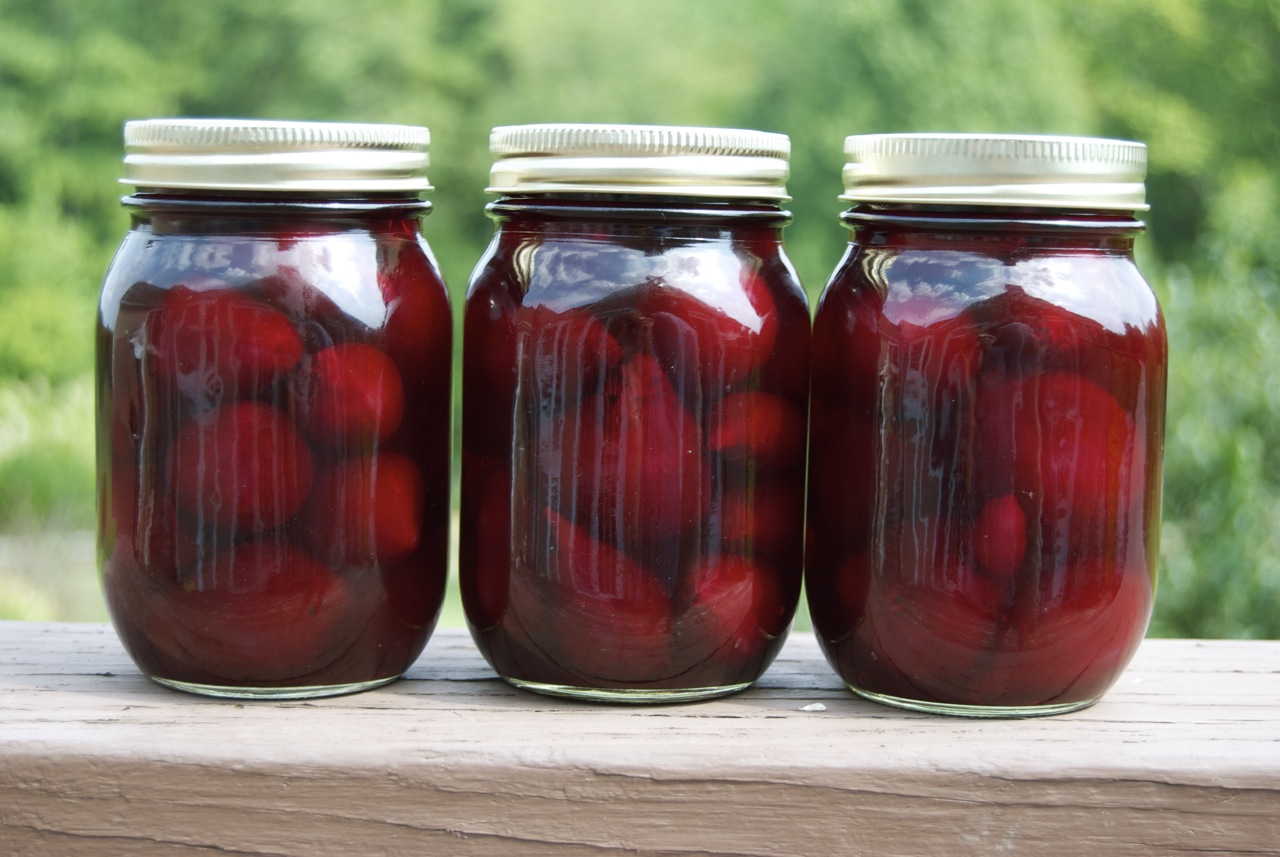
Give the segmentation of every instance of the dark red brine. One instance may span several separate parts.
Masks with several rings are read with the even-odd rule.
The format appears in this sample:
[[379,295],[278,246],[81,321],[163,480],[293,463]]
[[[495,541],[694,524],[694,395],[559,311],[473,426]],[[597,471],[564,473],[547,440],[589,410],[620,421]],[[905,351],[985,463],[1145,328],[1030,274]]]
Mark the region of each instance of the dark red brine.
[[[463,455],[460,580],[467,618],[479,648],[500,675],[518,686],[546,693],[619,701],[667,701],[720,695],[746,687],[762,673],[783,643],[801,585],[809,330],[808,306],[781,246],[787,142],[781,135],[721,130],[627,126],[525,126],[495,129],[493,189],[503,195],[489,209],[499,228],[470,285],[463,332]],[[736,158],[740,175],[715,174]]]
[[418,657],[436,621],[445,587],[448,521],[451,325],[447,294],[420,229],[427,139],[426,128],[224,120],[150,120],[126,126],[126,181],[139,189],[125,200],[134,223],[104,280],[97,333],[99,546],[104,589],[112,621],[129,653],[146,674],[170,686],[207,695],[280,698],[331,695],[370,687],[397,678]]
[[1133,241],[1139,230],[1146,148],[1137,143],[1071,138],[885,135],[847,140],[850,246],[819,303],[814,323],[806,586],[814,626],[828,659],[854,691],[881,702],[929,711],[979,716],[1051,715],[1096,702],[1119,676],[1145,633],[1152,607],[1158,546],[1167,353],[1164,325],[1156,299],[1133,263]]

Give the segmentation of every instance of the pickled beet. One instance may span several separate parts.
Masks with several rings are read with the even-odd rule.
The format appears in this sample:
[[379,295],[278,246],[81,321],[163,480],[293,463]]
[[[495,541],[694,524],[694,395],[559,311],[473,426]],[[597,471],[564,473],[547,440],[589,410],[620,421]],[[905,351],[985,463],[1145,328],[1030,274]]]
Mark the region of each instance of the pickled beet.
[[[222,197],[204,213],[202,199],[188,199],[182,227],[150,231],[150,221],[168,224],[168,209],[151,211],[125,242],[105,284],[99,332],[100,389],[99,430],[112,441],[100,469],[100,496],[110,499],[100,518],[105,589],[114,624],[140,668],[162,681],[210,693],[236,695],[324,695],[386,681],[402,673],[424,647],[443,598],[447,558],[451,323],[446,294],[418,233],[415,216],[396,213],[392,230],[361,215],[317,214],[327,222],[283,233],[280,222],[255,217],[254,199],[228,214]],[[217,235],[220,253],[209,253],[202,229]]]
[[991,361],[990,370],[1010,375],[1059,371],[1082,375],[1100,384],[1108,384],[1112,373],[1114,343],[1100,323],[1043,298],[1034,296],[1019,286],[1012,286],[1001,293],[974,304],[968,313],[973,322],[990,340],[988,348],[995,358]]
[[1110,394],[1092,382],[1075,374],[1053,373],[987,386],[980,393],[978,414],[998,429],[979,439],[978,450],[997,466],[979,475],[976,484],[980,493],[991,498],[1010,490],[1023,497],[1028,512],[1037,516],[1045,538],[1070,546],[1073,554],[1106,552],[1108,521],[1123,521],[1136,512],[1141,502],[1146,453],[1144,438],[1135,432],[1135,423]]
[[880,456],[876,427],[871,417],[852,407],[836,407],[834,402],[829,408],[811,414],[810,455],[819,454],[826,465],[820,468],[811,467],[808,485],[810,499],[806,517],[825,543],[841,543],[860,548],[869,532],[879,474],[878,465]]
[[243,532],[258,532],[275,528],[300,511],[313,482],[313,460],[309,448],[289,419],[271,407],[256,403],[242,403],[223,407],[188,422],[176,435],[172,448],[173,487],[181,515],[199,525],[208,524]]
[[782,397],[760,392],[730,394],[722,399],[710,419],[712,428],[707,442],[709,450],[723,456],[752,461],[759,470],[779,470],[792,472],[803,463],[805,448],[805,421],[798,409]]
[[[752,565],[750,561],[738,555],[711,556],[700,565],[692,577],[693,591],[690,606],[683,616],[674,645],[678,647],[681,661],[703,664],[719,656],[741,664],[750,664],[756,660],[770,637],[775,636],[784,628],[788,618],[779,614],[778,605],[782,600],[770,572]],[[689,676],[690,683],[696,685],[699,681],[693,676]]]
[[464,324],[461,583],[468,620],[482,652],[506,679],[546,690],[614,699],[696,697],[726,692],[752,682],[778,651],[795,608],[803,543],[803,468],[807,413],[808,314],[803,297],[779,252],[775,225],[764,227],[773,240],[759,242],[768,258],[736,252],[721,227],[686,221],[661,232],[619,217],[583,241],[593,210],[563,202],[576,218],[533,227],[531,217],[499,231],[472,281]]
[[449,368],[452,358],[452,317],[445,286],[422,236],[414,234],[379,238],[381,265],[378,277],[379,289],[387,314],[383,330],[385,352],[397,369],[405,384],[419,395],[448,398]]
[[[673,619],[671,601],[665,589],[646,568],[552,510],[546,511],[551,537],[547,585],[536,588],[548,602],[548,609],[530,620],[541,629],[544,649],[558,666],[584,680],[609,686],[671,678],[674,667],[667,640]],[[517,575],[511,583],[527,583],[525,575]]]
[[[812,348],[812,382],[815,394],[826,400],[842,402],[846,407],[859,408],[869,414],[875,412],[879,402],[882,369],[880,354],[890,340],[888,334],[892,324],[882,314],[883,300],[879,294],[871,291],[857,292],[846,289],[828,289],[823,294],[814,320]],[[858,256],[852,253],[844,260],[846,265],[857,264]],[[882,327],[887,335],[881,336]]]
[[477,627],[487,630],[495,626],[506,612],[512,567],[512,539],[494,535],[512,532],[512,492],[510,475],[493,466],[485,467],[481,462],[467,461],[464,465],[464,481],[472,496],[465,497],[464,504],[470,510],[474,510],[474,517],[468,517],[464,525],[475,529],[466,533],[460,544],[460,562],[473,571],[460,580],[461,595],[470,621]]
[[795,552],[799,534],[791,522],[795,505],[803,503],[803,489],[798,480],[793,483],[772,484],[765,489],[752,490],[745,486],[733,489],[727,488],[718,494],[719,504],[709,512],[709,519],[719,524],[719,531],[724,549],[747,555],[761,555],[767,557],[786,556]]
[[[1151,608],[1150,496],[1158,487],[1161,411],[1137,403],[1164,401],[1165,340],[1158,309],[1122,252],[1063,253],[1056,235],[1001,237],[974,224],[934,235],[936,224],[907,228],[867,215],[869,239],[856,241],[827,288],[815,319],[809,486],[808,592],[815,628],[831,663],[855,690],[936,711],[953,706],[995,707],[1023,713],[1089,704],[1114,681],[1141,639]],[[903,224],[921,214],[904,208]],[[1026,214],[1029,234],[1038,221]]]
[[246,681],[274,682],[304,678],[324,667],[340,654],[344,640],[343,621],[351,598],[343,579],[293,546],[252,541],[185,570],[177,585],[155,593],[148,602],[147,635],[161,657],[178,669],[206,683],[234,685]]
[[[533,366],[534,375],[541,382],[540,397],[563,403],[574,402],[583,396],[597,391],[606,378],[617,376],[624,359],[624,348],[611,333],[605,323],[586,311],[569,311],[557,313],[545,307],[525,308],[517,315],[518,325],[539,331],[529,358]],[[506,354],[507,358],[514,364],[514,355]]]
[[895,696],[968,705],[1035,706],[1092,698],[1106,690],[1140,638],[1151,608],[1151,583],[1145,570],[1116,567],[1091,558],[1068,570],[1080,582],[1065,598],[1038,598],[1024,609],[1002,608],[999,588],[971,573],[963,575],[964,585],[949,591],[927,586],[896,588],[883,595],[882,605],[869,608],[859,639],[877,653],[875,657],[859,661],[857,683]]
[[306,280],[297,265],[285,265],[277,268],[274,272],[251,284],[245,291],[259,290],[267,302],[285,314],[298,329],[307,350],[314,351],[348,338],[368,335],[369,329],[365,324],[353,325],[337,303],[320,287]]
[[986,501],[975,520],[972,537],[974,554],[981,568],[1000,580],[1009,578],[1021,565],[1027,546],[1026,529],[1027,519],[1016,497],[1012,494]]
[[399,428],[404,411],[404,391],[399,370],[386,354],[375,347],[359,344],[339,344],[319,351],[309,357],[298,383],[298,408],[306,433],[318,443],[360,450],[375,441],[385,441]]
[[905,320],[898,323],[892,340],[886,344],[887,360],[891,381],[899,388],[902,418],[934,421],[933,414],[940,411],[941,420],[949,420],[947,409],[961,406],[964,399],[971,395],[981,359],[978,331],[960,319],[948,319],[929,325],[920,325]]
[[161,309],[147,331],[147,353],[159,377],[192,399],[213,404],[251,397],[282,378],[301,360],[304,346],[295,328],[283,314],[228,287],[197,291],[180,285],[167,292]]
[[383,451],[377,454],[351,458],[317,472],[311,494],[301,518],[301,526],[311,553],[332,567],[370,567],[395,561],[412,553],[419,543],[423,520],[424,484],[421,472],[415,463],[403,455]]
[[[500,287],[507,283],[482,280],[469,293],[463,325],[463,338],[467,370],[462,375],[463,402],[485,401],[512,402],[516,394],[518,363],[516,358],[518,343],[516,319],[516,302],[511,292]],[[469,450],[500,453],[509,446],[514,429],[511,409],[492,408],[479,415],[468,418],[464,412],[464,431]]]
[[590,396],[566,414],[562,422],[551,422],[538,439],[546,460],[558,463],[553,475],[562,494],[562,511],[579,521],[616,520],[635,538],[672,538],[701,518],[706,473],[701,458],[701,429],[686,410],[656,359],[641,353],[632,357],[622,368],[617,382]]
[[678,284],[653,281],[640,286],[634,300],[644,324],[642,331],[651,338],[653,352],[660,362],[679,375],[678,382],[687,385],[699,379],[730,387],[742,381],[772,352],[778,333],[778,319],[771,292],[763,278],[745,269],[740,278],[740,286],[692,287],[687,290]]
[[1089,521],[1101,517],[1112,519],[1125,514],[1138,498],[1130,493],[1134,473],[1143,469],[1145,456],[1144,440],[1134,432],[1134,421],[1105,390],[1078,375],[1052,374],[1044,376],[1034,390],[1033,409],[1023,410],[1014,428],[1016,484],[1040,488],[1043,514],[1055,520],[1070,518],[1078,535],[1073,544],[1102,548],[1076,526],[1106,526],[1102,521]]

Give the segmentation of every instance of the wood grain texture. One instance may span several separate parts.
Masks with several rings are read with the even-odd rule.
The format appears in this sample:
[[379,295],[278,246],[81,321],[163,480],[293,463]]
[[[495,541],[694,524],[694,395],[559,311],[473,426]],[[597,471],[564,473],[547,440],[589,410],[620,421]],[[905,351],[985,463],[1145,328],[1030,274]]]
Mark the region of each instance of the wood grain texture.
[[758,686],[734,697],[705,703],[637,708],[558,701],[518,691],[495,679],[464,632],[440,632],[405,680],[364,694],[316,701],[235,703],[190,696],[155,685],[138,674],[108,626],[0,622],[0,852],[16,854],[252,854],[649,855],[1280,854],[1280,642],[1148,640],[1116,689],[1092,709],[1049,719],[983,722],[909,713],[862,701],[844,689],[808,634],[797,634]]

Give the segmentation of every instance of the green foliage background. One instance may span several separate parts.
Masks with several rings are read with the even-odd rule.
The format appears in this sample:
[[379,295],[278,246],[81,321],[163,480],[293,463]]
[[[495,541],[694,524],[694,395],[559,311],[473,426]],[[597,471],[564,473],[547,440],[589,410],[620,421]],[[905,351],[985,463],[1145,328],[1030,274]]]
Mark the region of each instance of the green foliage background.
[[118,205],[122,121],[173,114],[400,122],[431,126],[435,212],[426,228],[460,308],[467,278],[492,229],[483,214],[489,127],[543,121],[597,121],[738,126],[787,132],[793,139],[793,220],[788,247],[811,294],[816,295],[842,251],[846,236],[838,223],[842,139],[850,133],[926,130],[1067,133],[1139,138],[1151,146],[1149,235],[1141,242],[1142,264],[1166,308],[1172,351],[1161,579],[1155,634],[1280,638],[1280,387],[1270,374],[1280,365],[1280,202],[1280,5],[1272,0],[947,0],[644,0],[383,0],[379,3],[308,0],[189,2],[182,0],[0,0],[0,533],[92,528],[91,330],[98,283],[128,222]]

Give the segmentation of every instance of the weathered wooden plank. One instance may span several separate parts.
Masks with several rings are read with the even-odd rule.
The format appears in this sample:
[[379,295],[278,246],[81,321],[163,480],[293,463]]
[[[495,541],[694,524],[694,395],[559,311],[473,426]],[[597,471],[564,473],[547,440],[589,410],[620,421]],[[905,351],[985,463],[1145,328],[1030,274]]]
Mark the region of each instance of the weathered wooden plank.
[[903,712],[861,701],[842,687],[807,634],[796,635],[759,686],[735,697],[698,704],[633,708],[577,703],[534,696],[496,681],[463,632],[439,633],[404,681],[361,695],[303,702],[240,703],[193,698],[139,677],[107,626],[0,623],[0,843],[17,854],[186,853],[213,849],[236,854],[348,853],[764,855],[845,854],[1278,853],[1280,845],[1280,642],[1149,640],[1111,695],[1092,709],[1060,717],[1019,721],[968,721]]

